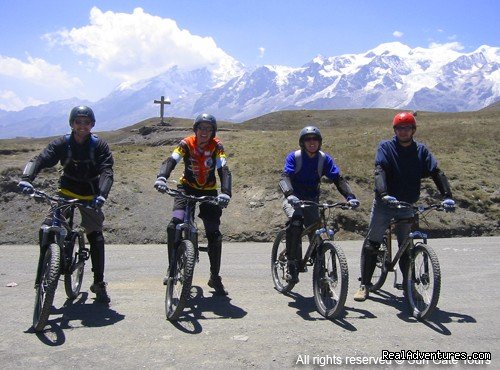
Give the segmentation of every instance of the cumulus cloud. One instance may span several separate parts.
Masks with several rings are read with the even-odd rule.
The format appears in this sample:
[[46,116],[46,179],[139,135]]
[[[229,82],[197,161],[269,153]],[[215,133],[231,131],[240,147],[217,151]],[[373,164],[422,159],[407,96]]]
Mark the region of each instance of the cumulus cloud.
[[394,31],[392,35],[397,38],[401,38],[404,35],[403,32],[399,31],[395,30],[397,31]]
[[210,37],[203,37],[191,34],[188,30],[180,29],[174,20],[151,15],[138,8],[131,13],[116,13],[112,11],[103,12],[98,7],[92,7],[90,14],[89,25],[69,30],[64,29],[54,33],[44,35],[45,39],[55,44],[68,46],[77,54],[88,56],[96,65],[97,70],[107,76],[125,81],[135,81],[157,75],[176,65],[181,68],[190,69],[206,66],[211,67],[215,70],[223,66],[227,67],[233,65],[237,62],[216,45],[215,41]]
[[76,87],[82,86],[82,82],[77,78],[69,76],[59,65],[53,65],[42,59],[29,56],[27,58],[27,63],[15,58],[3,56],[0,55],[0,74],[12,78],[26,80],[36,85],[43,86],[49,85],[56,86],[63,90],[70,90]]

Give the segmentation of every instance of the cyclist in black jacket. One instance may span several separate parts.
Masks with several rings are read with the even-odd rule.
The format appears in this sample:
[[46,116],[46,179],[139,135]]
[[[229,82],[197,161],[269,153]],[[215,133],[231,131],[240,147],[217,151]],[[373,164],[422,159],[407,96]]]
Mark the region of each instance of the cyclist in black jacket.
[[[393,120],[393,129],[395,134],[392,140],[386,140],[381,142],[378,147],[375,160],[375,196],[371,213],[369,230],[362,247],[361,268],[361,286],[354,296],[354,301],[364,301],[368,297],[371,280],[376,265],[378,251],[385,232],[392,218],[401,219],[413,217],[413,211],[408,209],[398,209],[390,206],[398,201],[414,203],[420,198],[421,178],[431,177],[444,198],[443,205],[446,209],[454,209],[455,205],[447,178],[443,172],[439,169],[437,160],[425,145],[412,139],[417,127],[414,115],[408,112],[403,112],[396,115]],[[410,224],[399,224],[395,230],[399,245],[401,244],[410,231]],[[405,267],[408,262],[408,257],[405,253],[400,259],[399,264],[404,277]]]
[[[84,106],[77,106],[70,111],[69,123],[72,130],[71,134],[60,137],[54,140],[37,156],[28,162],[23,172],[22,179],[19,186],[23,192],[30,193],[34,190],[31,183],[42,169],[55,166],[59,162],[63,167],[59,183],[59,193],[64,196],[92,202],[93,208],[79,208],[82,219],[82,226],[85,230],[90,246],[90,251],[94,281],[89,289],[96,294],[96,300],[103,303],[110,303],[104,280],[105,252],[105,242],[102,231],[103,229],[104,215],[101,209],[107,198],[113,183],[113,157],[107,143],[102,139],[91,133],[91,129],[95,126],[95,116],[91,108]],[[46,248],[42,243],[40,233],[40,255],[35,285],[39,284],[41,267]],[[51,219],[46,219],[43,224],[51,224]]]

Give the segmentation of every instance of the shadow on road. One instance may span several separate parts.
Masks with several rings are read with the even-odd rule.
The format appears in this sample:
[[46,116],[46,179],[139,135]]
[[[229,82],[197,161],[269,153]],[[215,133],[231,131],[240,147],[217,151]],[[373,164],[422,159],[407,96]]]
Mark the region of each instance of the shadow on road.
[[[184,310],[184,314],[179,320],[171,322],[174,327],[186,333],[193,334],[198,334],[202,332],[202,327],[199,320],[224,319],[240,319],[246,316],[247,311],[231,303],[232,299],[228,296],[219,296],[212,293],[210,296],[205,296],[202,288],[198,286],[191,286],[190,297]],[[204,312],[210,312],[216,315],[218,317],[206,317]]]
[[25,333],[36,333],[37,337],[44,343],[50,346],[57,346],[62,345],[65,341],[65,337],[63,329],[74,329],[80,326],[71,325],[71,321],[80,321],[82,327],[99,327],[112,325],[124,319],[125,316],[117,312],[106,305],[94,301],[88,302],[88,293],[86,292],[79,295],[76,300],[66,300],[63,306],[58,309],[52,306],[51,315],[58,315],[62,314],[61,316],[48,321],[46,328],[40,332],[35,332],[32,327]]
[[437,307],[436,309],[427,320],[418,320],[411,316],[404,297],[399,297],[383,290],[376,291],[378,292],[371,293],[369,299],[395,308],[400,311],[397,315],[397,317],[406,322],[418,322],[423,324],[438,333],[445,335],[452,335],[451,331],[445,326],[442,324],[455,322],[460,323],[476,323],[476,320],[471,316],[458,313],[449,312],[441,310]]

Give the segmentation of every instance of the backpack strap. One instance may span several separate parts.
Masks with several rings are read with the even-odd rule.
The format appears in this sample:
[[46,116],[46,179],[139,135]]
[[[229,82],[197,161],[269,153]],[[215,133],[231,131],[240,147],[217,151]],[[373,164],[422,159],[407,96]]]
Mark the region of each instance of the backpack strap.
[[[90,147],[89,158],[92,164],[95,164],[95,152],[98,142],[98,136],[94,135],[95,134],[90,134]],[[63,170],[65,169],[67,165],[71,162],[72,158],[72,151],[70,143],[71,134],[65,134],[64,137],[66,143],[67,151],[67,157],[64,165],[63,166]]]
[[[326,157],[324,152],[320,151],[317,153],[319,154],[318,163],[318,167],[317,169],[318,175],[320,178],[323,174],[323,170]],[[301,170],[302,164],[302,150],[298,150],[294,152],[295,160],[295,173],[297,173]]]

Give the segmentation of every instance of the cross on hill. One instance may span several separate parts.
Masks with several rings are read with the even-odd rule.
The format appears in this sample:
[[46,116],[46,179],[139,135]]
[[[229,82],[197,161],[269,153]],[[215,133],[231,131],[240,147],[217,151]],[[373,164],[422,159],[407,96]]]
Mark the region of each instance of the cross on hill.
[[161,120],[160,124],[162,125],[166,125],[166,123],[164,121],[164,105],[166,104],[170,105],[171,103],[169,99],[164,100],[166,99],[162,95],[160,100],[154,100],[155,105],[156,104],[160,104],[160,114]]

